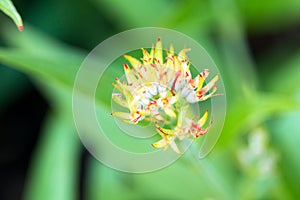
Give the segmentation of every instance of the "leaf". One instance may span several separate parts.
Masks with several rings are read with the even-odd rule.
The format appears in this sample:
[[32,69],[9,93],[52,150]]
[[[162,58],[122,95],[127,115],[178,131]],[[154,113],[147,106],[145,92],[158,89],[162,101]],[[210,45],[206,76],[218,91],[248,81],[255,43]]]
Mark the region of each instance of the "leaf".
[[266,0],[262,2],[259,0],[238,0],[237,2],[241,13],[243,17],[247,24],[248,29],[253,32],[273,31],[284,28],[292,24],[299,23],[299,19],[300,14],[299,10],[300,2],[299,0],[290,0],[286,1],[276,0],[275,1],[271,0]]
[[171,11],[174,11],[178,4],[177,2],[170,3],[166,0],[156,0],[152,2],[145,0],[121,1],[123,0],[106,0],[102,1],[98,0],[91,0],[102,12],[106,12],[113,20],[121,26],[129,26],[133,27],[142,26],[152,26],[159,23],[161,19],[162,19],[174,14],[176,14]]
[[287,113],[271,121],[267,124],[272,134],[272,139],[273,143],[280,155],[279,164],[279,168],[283,178],[285,185],[285,189],[289,191],[293,195],[293,199],[298,199],[300,196],[299,186],[300,182],[300,170],[299,172],[300,164],[299,150],[300,138],[300,128],[299,124],[300,120],[300,109]]
[[227,158],[228,156],[227,152],[218,151],[205,160],[199,160],[196,158],[190,158],[191,155],[185,154],[185,156],[168,167],[154,172],[141,174],[131,174],[119,172],[102,165],[95,160],[91,160],[91,165],[88,171],[88,178],[87,193],[88,199],[100,199],[104,198],[115,199],[197,199],[213,198],[220,199],[233,199],[234,195],[234,181],[233,183],[234,172],[231,164],[231,160]]
[[80,159],[80,154],[81,146],[73,125],[68,121],[69,119],[64,116],[63,112],[59,113],[51,113],[47,119],[42,132],[42,136],[35,150],[29,171],[29,174],[25,188],[24,195],[25,199],[32,200],[50,200],[54,199],[59,200],[72,200],[78,198],[77,187],[78,189],[78,175]]
[[264,122],[273,117],[277,114],[281,114],[287,111],[290,111],[294,109],[299,108],[299,103],[284,96],[277,95],[271,94],[259,94],[248,94],[249,96],[242,100],[236,101],[234,106],[230,109],[228,111],[223,131],[219,140],[218,145],[228,145],[229,142],[234,141],[239,133],[244,133],[250,130],[256,126]]
[[[122,177],[122,173],[114,170],[102,165],[101,163],[93,158],[88,160],[88,164],[86,180],[86,184],[84,188],[84,199],[90,200],[101,199],[110,199],[114,200],[121,199],[125,200],[134,199],[139,199],[139,192],[130,188],[132,179],[130,178],[126,179]],[[127,183],[127,186],[123,185]]]
[[[66,88],[64,91],[69,93],[69,102],[68,106],[72,104],[72,99],[71,92],[72,94],[75,78],[80,66],[84,58],[87,53],[63,44],[52,38],[48,37],[28,26],[27,31],[20,35],[11,30],[6,31],[5,38],[6,36],[8,43],[14,46],[14,48],[0,48],[0,62],[4,64],[15,68],[27,74],[33,78],[43,82],[43,85],[55,85],[59,88]],[[111,84],[114,80],[115,74],[123,68],[120,67],[112,67],[108,71],[102,81],[101,88],[106,88],[113,89]],[[106,103],[108,106],[108,100],[103,100],[102,92],[98,92],[96,100],[98,105],[100,103]],[[101,59],[96,58],[94,62],[96,66],[102,67]],[[82,94],[84,95],[86,91],[81,90]],[[61,98],[57,95],[58,101]],[[103,90],[107,93],[108,90]]]
[[250,56],[248,47],[246,43],[246,37],[245,32],[243,28],[243,23],[241,19],[240,15],[234,1],[230,0],[226,0],[221,3],[215,1],[211,1],[212,11],[214,15],[214,21],[220,33],[217,38],[217,48],[219,48],[219,53],[220,61],[218,64],[225,83],[227,96],[229,105],[234,102],[236,98],[240,98],[245,95],[243,89],[245,88],[248,90],[254,90],[257,85],[257,78],[254,70],[254,66],[252,62],[252,58]]
[[24,31],[22,30],[24,29],[22,20],[19,14],[13,4],[11,0],[0,0],[0,10],[1,10],[12,19],[20,31]]
[[[275,58],[271,59],[269,59],[269,62],[262,63],[262,67],[268,69],[264,71],[263,70],[262,76],[266,77],[265,80],[265,87],[269,90],[275,92],[279,94],[286,95],[290,97],[295,95],[299,91],[300,91],[299,79],[300,69],[300,52],[299,50],[290,54],[286,57],[283,58],[279,56],[275,56]],[[269,67],[266,66],[271,66],[272,71]]]
[[0,89],[1,93],[0,100],[0,112],[3,110],[12,103],[13,103],[15,99],[19,97],[26,92],[29,86],[29,82],[24,74],[13,69],[1,66],[0,67],[0,78],[1,82]]

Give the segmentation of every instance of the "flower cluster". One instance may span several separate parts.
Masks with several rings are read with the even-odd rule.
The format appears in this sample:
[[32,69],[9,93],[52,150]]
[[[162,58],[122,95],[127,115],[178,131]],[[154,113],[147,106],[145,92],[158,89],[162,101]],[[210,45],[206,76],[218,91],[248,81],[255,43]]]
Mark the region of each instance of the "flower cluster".
[[170,147],[177,153],[181,153],[175,141],[182,140],[188,138],[196,138],[205,134],[210,127],[212,121],[205,127],[208,117],[208,110],[204,113],[202,117],[188,117],[188,112],[190,105],[207,99],[213,96],[217,89],[216,83],[219,79],[219,75],[217,75],[205,85],[205,80],[209,74],[209,70],[206,69],[193,78],[190,71],[190,63],[186,53],[191,49],[184,48],[175,56],[172,44],[169,50],[166,50],[166,58],[163,57],[162,43],[159,38],[154,49],[154,44],[149,52],[142,48],[143,58],[140,60],[128,55],[123,55],[127,59],[131,66],[124,64],[124,68],[126,79],[123,83],[118,77],[113,85],[120,93],[112,93],[112,99],[118,104],[129,109],[129,112],[113,112],[112,115],[123,119],[124,122],[136,124],[141,121],[145,120],[154,122],[157,130],[162,139],[152,144],[153,147],[166,149]]

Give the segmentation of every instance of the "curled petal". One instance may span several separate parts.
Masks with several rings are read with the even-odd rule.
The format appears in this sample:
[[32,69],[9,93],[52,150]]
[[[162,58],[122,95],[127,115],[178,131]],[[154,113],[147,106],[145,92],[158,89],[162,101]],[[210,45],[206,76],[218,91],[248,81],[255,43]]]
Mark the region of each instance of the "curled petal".
[[207,133],[207,132],[210,128],[213,122],[213,121],[212,119],[208,127],[204,128],[199,128],[196,134],[196,138],[200,136],[202,136]]

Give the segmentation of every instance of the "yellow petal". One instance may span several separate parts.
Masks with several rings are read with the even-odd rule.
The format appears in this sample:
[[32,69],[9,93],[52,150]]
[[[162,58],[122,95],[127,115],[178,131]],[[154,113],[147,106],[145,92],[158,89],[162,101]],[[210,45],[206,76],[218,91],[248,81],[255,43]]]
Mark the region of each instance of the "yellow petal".
[[161,38],[158,38],[155,49],[154,56],[154,63],[157,64],[161,64],[162,66],[163,62],[163,54],[162,47],[162,43],[160,39]]
[[128,60],[133,68],[135,69],[139,69],[141,67],[142,63],[137,59],[133,57],[128,55],[124,55],[124,58]]
[[179,52],[178,57],[181,63],[182,62],[186,62],[188,59],[186,52],[190,51],[192,49],[187,49],[185,46],[184,49],[183,49]]
[[203,90],[208,91],[215,85],[219,78],[219,75],[216,75],[207,85],[206,84],[204,88],[203,86]]
[[169,116],[173,118],[176,118],[176,113],[170,108],[164,108],[165,113]]
[[206,122],[208,117],[208,111],[207,109],[203,116],[199,119],[198,124],[201,128]]
[[168,142],[164,139],[163,139],[159,140],[159,141],[152,144],[153,147],[156,148],[162,148],[168,145]]
[[214,94],[217,90],[216,84],[215,84],[212,91],[207,95],[205,95],[201,97],[197,100],[202,101],[203,101],[213,96]]
[[174,59],[173,64],[174,62],[174,71],[176,72],[180,71],[182,74],[184,70],[178,57],[177,56],[173,56],[175,57],[172,59]]
[[121,94],[113,94],[112,97],[113,100],[118,104],[124,107],[128,107],[128,103],[123,99]]
[[163,137],[165,137],[167,135],[174,135],[174,130],[168,129],[163,128],[161,127],[157,124],[156,123],[156,128],[159,134]]
[[126,78],[129,85],[132,84],[135,86],[138,86],[140,83],[139,78],[138,80],[134,74],[134,71],[130,69],[130,67],[126,64],[124,64],[124,69]]
[[174,47],[171,43],[169,51],[167,52],[167,56],[170,57],[172,57],[174,54]]
[[207,78],[210,72],[208,69],[204,69],[198,76],[198,82],[197,91],[201,90],[205,79]]
[[[198,100],[199,101],[203,101],[211,97],[212,97],[212,95],[216,92],[217,88],[216,83],[218,81],[219,77],[219,75],[216,75],[206,86],[199,90],[199,87],[196,92],[196,97]],[[212,90],[208,95],[204,95],[211,90],[212,88]]]
[[135,124],[136,124],[141,120],[144,118],[137,110],[135,113],[134,111],[131,115],[132,119],[131,121]]
[[111,115],[117,117],[124,119],[131,119],[131,114],[130,113],[120,112],[112,112]]
[[122,120],[122,122],[129,124],[136,124],[134,123],[130,120]]
[[121,83],[119,78],[117,78],[115,79],[117,84],[113,83],[111,84],[124,95],[128,104],[129,105],[130,105],[133,99],[132,95],[129,90],[127,86]]
[[154,47],[154,46],[153,44],[149,55],[148,51],[142,48],[143,58],[143,60],[142,58],[144,64],[149,64],[153,62]]
[[112,83],[113,87],[114,87],[119,91],[123,93],[123,88],[118,85],[114,83]]
[[116,78],[115,80],[117,84],[113,83],[112,84],[115,88],[125,95],[125,94],[128,90],[126,86],[125,85],[121,83],[119,78]]

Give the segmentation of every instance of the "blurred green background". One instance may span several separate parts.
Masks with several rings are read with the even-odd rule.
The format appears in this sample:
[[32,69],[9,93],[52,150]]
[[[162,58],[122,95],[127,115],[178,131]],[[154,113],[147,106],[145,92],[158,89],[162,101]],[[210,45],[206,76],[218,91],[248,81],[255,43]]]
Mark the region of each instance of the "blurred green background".
[[[202,1],[192,0],[181,1],[177,0],[92,0],[82,1],[50,0],[46,1],[32,0],[25,1],[15,0],[14,4],[22,17],[25,29],[20,33],[8,17],[0,12],[0,130],[1,134],[0,147],[0,199],[50,200],[97,199],[224,199],[300,199],[300,158],[299,154],[300,138],[300,0],[225,0],[221,1],[213,0]],[[227,116],[222,134],[215,148],[205,159],[192,161],[182,158],[174,164],[160,171],[144,174],[129,174],[115,171],[106,167],[93,158],[83,147],[76,133],[72,117],[71,96],[74,79],[78,68],[86,55],[97,45],[108,37],[125,30],[144,26],[155,26],[169,28],[179,31],[193,38],[205,47],[218,66],[225,84],[227,95]],[[102,106],[109,106],[108,102],[99,101]]]

